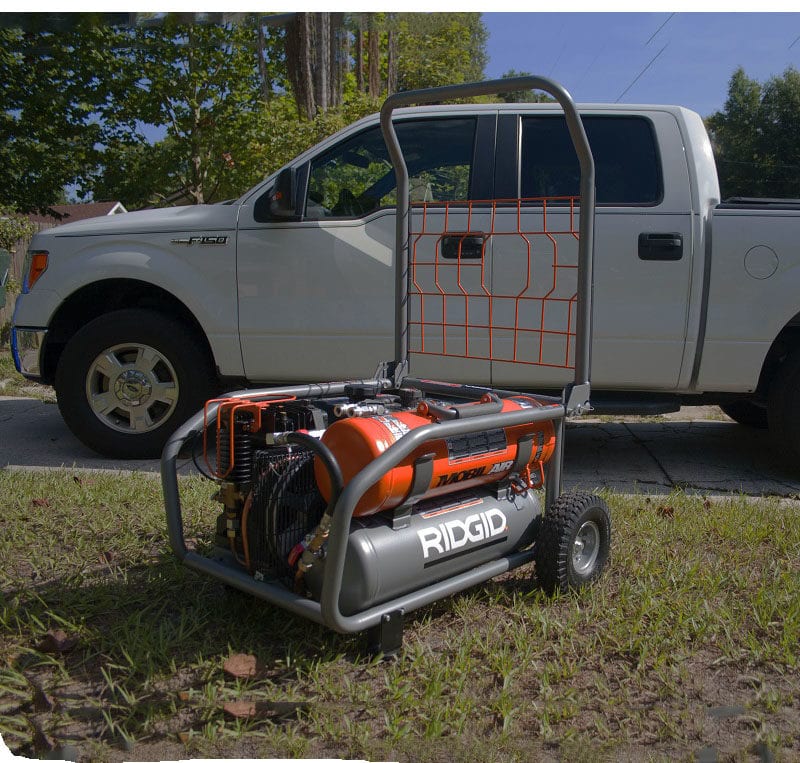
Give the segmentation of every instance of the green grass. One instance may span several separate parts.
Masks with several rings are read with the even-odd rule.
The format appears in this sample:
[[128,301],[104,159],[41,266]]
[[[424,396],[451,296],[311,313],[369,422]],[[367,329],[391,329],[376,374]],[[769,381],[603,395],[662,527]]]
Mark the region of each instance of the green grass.
[[21,375],[16,371],[10,349],[6,346],[0,346],[0,396],[7,396],[30,397],[43,400],[47,402],[55,402],[55,394],[52,388],[32,382]]
[[[701,749],[713,747],[722,759],[744,760],[770,753],[779,761],[800,758],[800,509],[797,504],[744,498],[709,502],[680,493],[654,499],[609,496],[615,531],[611,567],[590,591],[549,599],[533,587],[527,567],[407,616],[404,653],[392,663],[363,658],[360,638],[341,636],[238,593],[182,567],[168,550],[159,481],[146,475],[112,475],[77,472],[30,473],[1,471],[0,488],[5,498],[0,520],[0,733],[14,752],[41,757],[51,747],[73,746],[84,760],[293,757],[442,761],[571,760],[691,760]],[[200,551],[207,548],[218,505],[209,500],[214,486],[198,477],[182,482],[187,535]],[[254,679],[231,679],[222,670],[223,661],[232,653],[256,654],[264,670]],[[42,652],[42,640],[54,628],[78,642],[63,654]],[[256,717],[238,721],[223,713],[223,704],[235,700],[256,702]]]

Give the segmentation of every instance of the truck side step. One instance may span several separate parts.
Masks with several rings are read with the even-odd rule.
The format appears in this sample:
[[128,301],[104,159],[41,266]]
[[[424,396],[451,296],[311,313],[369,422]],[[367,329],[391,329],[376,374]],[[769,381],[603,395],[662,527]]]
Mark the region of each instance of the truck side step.
[[608,393],[593,390],[591,400],[593,413],[597,415],[655,415],[679,411],[681,405],[680,397],[674,395],[635,395]]

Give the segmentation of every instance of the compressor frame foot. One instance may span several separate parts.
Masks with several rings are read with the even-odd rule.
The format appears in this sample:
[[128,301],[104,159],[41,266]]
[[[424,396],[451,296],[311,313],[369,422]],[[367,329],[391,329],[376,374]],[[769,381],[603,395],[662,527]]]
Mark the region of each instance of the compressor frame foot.
[[383,615],[379,624],[367,630],[367,650],[370,655],[375,656],[382,654],[384,658],[390,658],[396,656],[402,648],[404,619],[404,610],[396,610]]

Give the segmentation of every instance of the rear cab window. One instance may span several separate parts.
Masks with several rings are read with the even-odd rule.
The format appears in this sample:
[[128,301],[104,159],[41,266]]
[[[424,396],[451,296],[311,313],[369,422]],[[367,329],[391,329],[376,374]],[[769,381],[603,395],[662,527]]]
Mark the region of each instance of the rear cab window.
[[[659,151],[653,126],[647,118],[634,116],[611,116],[591,115],[582,118],[595,161],[597,204],[612,206],[656,206],[663,199],[663,184]],[[564,119],[557,115],[523,116],[521,125],[520,196],[524,198],[547,196],[577,196],[579,192],[580,168]]]

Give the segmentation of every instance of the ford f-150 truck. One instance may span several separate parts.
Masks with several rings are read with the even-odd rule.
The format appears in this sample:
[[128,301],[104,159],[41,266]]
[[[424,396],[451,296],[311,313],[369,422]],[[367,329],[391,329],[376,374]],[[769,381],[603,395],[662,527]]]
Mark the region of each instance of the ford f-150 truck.
[[[394,177],[375,115],[355,123],[306,152],[233,203],[143,211],[63,225],[35,235],[15,310],[12,340],[17,368],[26,376],[55,386],[63,419],[83,442],[103,454],[122,457],[155,457],[170,433],[219,389],[235,386],[364,377],[393,355],[393,307]],[[738,198],[722,204],[711,145],[699,115],[678,106],[582,105],[580,110],[596,162],[596,198],[592,404],[601,412],[674,410],[685,404],[717,404],[742,424],[769,428],[783,455],[800,464],[800,203]],[[455,246],[441,238],[441,256],[482,262],[480,293],[530,287],[530,273],[520,273],[520,237],[503,236],[503,226],[543,212],[536,198],[577,194],[578,166],[559,107],[554,104],[483,104],[422,107],[397,112],[397,132],[409,165],[412,201],[433,203],[411,214],[450,215],[449,230],[459,229]],[[501,350],[492,359],[414,357],[413,373],[484,385],[544,390],[560,388],[570,373],[562,368],[506,361]],[[548,215],[570,215],[567,205],[551,204]],[[435,204],[456,200],[473,200],[467,205]],[[486,212],[495,199],[490,230]]]

